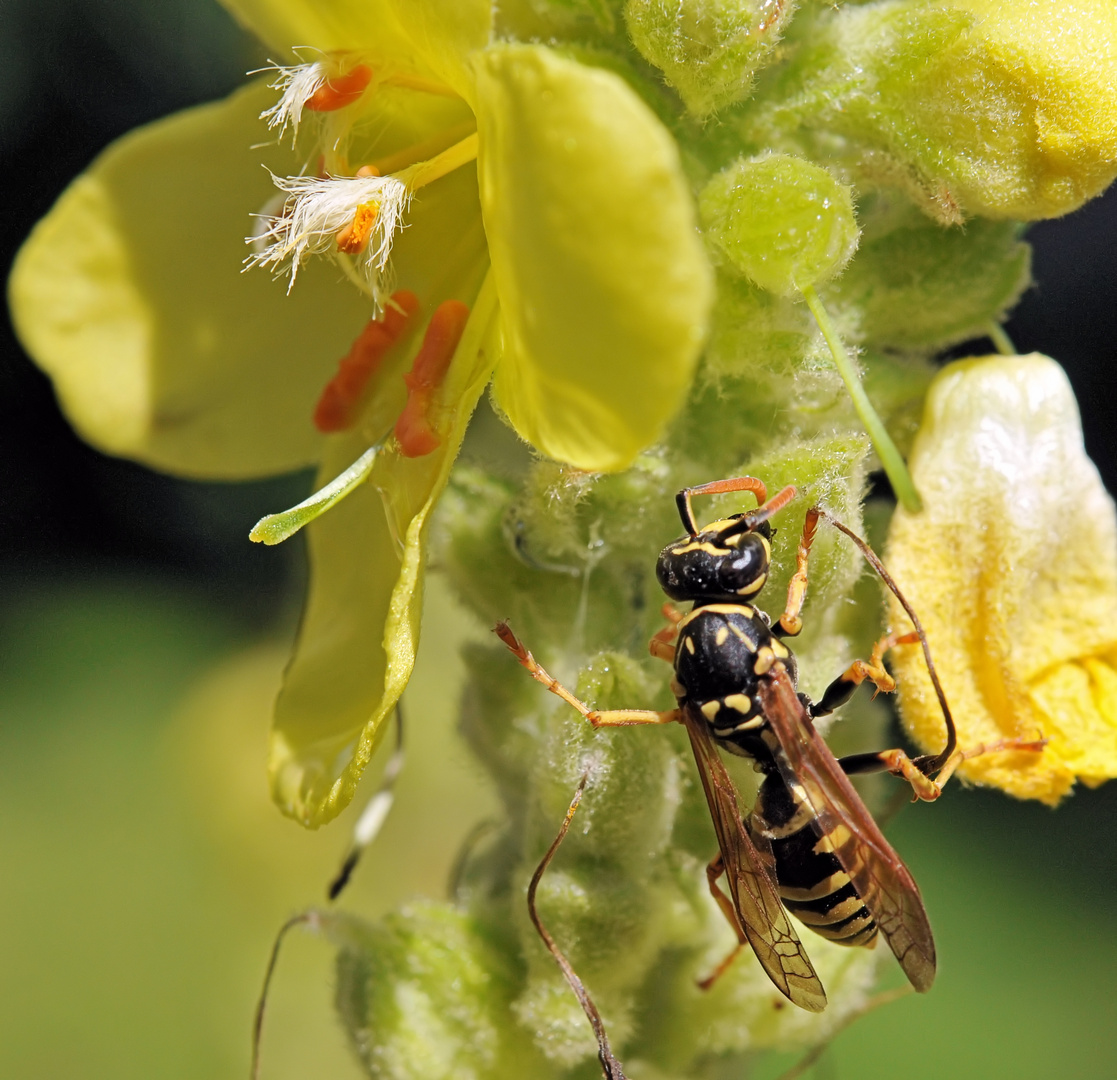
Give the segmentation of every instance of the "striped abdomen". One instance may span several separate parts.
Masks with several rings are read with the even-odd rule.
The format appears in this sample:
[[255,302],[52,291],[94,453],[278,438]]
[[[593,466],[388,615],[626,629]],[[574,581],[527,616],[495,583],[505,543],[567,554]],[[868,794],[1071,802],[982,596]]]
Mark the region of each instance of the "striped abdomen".
[[780,774],[772,770],[762,783],[749,825],[755,837],[762,837],[770,843],[774,858],[777,890],[787,910],[811,930],[838,944],[853,946],[872,945],[879,929],[850,879],[838,860],[813,811],[799,792],[789,789]]

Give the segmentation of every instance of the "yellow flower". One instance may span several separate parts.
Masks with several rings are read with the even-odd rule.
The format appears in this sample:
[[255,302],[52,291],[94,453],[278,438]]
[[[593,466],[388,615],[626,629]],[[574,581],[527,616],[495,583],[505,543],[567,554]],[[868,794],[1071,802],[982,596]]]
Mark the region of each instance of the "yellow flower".
[[[474,406],[491,378],[495,403],[522,436],[547,455],[587,470],[622,469],[659,434],[685,394],[704,336],[713,287],[673,140],[624,80],[536,45],[492,42],[488,0],[229,0],[229,7],[271,47],[296,60],[227,99],[151,125],[120,140],[71,185],[24,246],[9,283],[13,312],[23,342],[50,376],[76,428],[98,447],[181,475],[233,479],[291,470],[317,460],[326,493],[295,525],[339,503],[310,527],[311,587],[296,649],[279,698],[270,756],[273,792],[283,811],[314,827],[344,808],[411,673],[418,638],[426,530]],[[252,212],[262,215],[248,260],[298,275],[289,296],[259,269],[241,273]],[[260,116],[273,125],[277,143],[252,151],[267,135]]]
[[959,170],[956,195],[965,207],[978,214],[1034,220],[1064,215],[1105,190],[1117,175],[1117,8],[1110,0],[953,0],[953,6],[976,15],[972,64],[964,61],[942,69],[943,88],[967,102],[995,87],[999,105],[982,132],[1004,159],[1018,162],[1011,186],[987,169]]
[[[1092,786],[1117,775],[1117,514],[1084,447],[1077,406],[1063,370],[1050,358],[1034,354],[1023,357],[991,357],[951,363],[936,379],[929,394],[923,423],[909,462],[926,507],[920,515],[896,511],[888,544],[889,567],[924,623],[964,749],[1009,737],[1048,738],[1044,753],[993,753],[965,762],[958,773],[969,781],[997,786],[1018,797],[1057,803],[1078,779]],[[943,720],[917,647],[904,647],[896,655],[903,719],[912,738],[927,752],[943,746]],[[893,625],[904,625],[903,612],[892,602]]]

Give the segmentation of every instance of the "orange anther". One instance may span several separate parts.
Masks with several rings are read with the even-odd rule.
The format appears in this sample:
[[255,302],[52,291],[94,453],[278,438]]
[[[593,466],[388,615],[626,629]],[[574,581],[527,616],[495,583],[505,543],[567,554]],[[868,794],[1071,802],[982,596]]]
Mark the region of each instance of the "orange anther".
[[358,64],[347,72],[327,79],[305,102],[304,108],[311,111],[326,112],[337,110],[353,103],[361,97],[372,78],[372,70],[367,65]]
[[332,433],[348,429],[355,420],[358,406],[364,389],[390,349],[402,335],[419,306],[418,300],[412,292],[402,290],[394,293],[380,320],[369,322],[355,340],[346,356],[340,361],[337,373],[325,387],[316,405],[313,418],[316,428],[323,433]]
[[342,253],[352,255],[360,254],[367,248],[370,236],[379,214],[379,208],[375,201],[359,205],[351,222],[336,234],[337,250]]
[[382,173],[375,165],[367,164],[360,167],[356,172],[356,177],[361,178],[379,177]]
[[469,316],[469,308],[459,301],[449,300],[441,304],[432,316],[411,371],[404,378],[408,391],[408,401],[395,426],[395,434],[404,456],[418,457],[432,452],[442,441],[430,422],[429,412],[432,396],[444,377],[459,342]]

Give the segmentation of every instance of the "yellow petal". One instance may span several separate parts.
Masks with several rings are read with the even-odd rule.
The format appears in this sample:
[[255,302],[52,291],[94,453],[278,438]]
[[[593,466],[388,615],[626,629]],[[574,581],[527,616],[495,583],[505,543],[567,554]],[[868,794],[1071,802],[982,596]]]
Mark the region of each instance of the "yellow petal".
[[[264,165],[279,173],[296,171],[302,162],[282,146],[251,151],[265,130],[257,115],[275,96],[259,83],[216,105],[191,110],[132,133],[113,146],[69,189],[35,230],[17,260],[10,286],[15,323],[27,349],[54,380],[62,405],[83,437],[101,448],[181,475],[232,479],[290,470],[318,459],[323,441],[311,422],[315,401],[371,313],[369,304],[326,259],[306,264],[293,291],[261,270],[241,272],[252,216],[276,193]],[[452,281],[480,280],[485,257],[475,174],[461,170],[418,193],[392,255],[397,284],[413,291],[429,310]],[[423,95],[422,107],[403,112],[390,102],[376,114],[377,138],[369,153],[390,153],[468,115],[462,103]]]
[[432,70],[469,101],[473,96],[473,75],[467,64],[468,53],[487,45],[492,32],[494,5],[488,0],[388,0],[410,40]]
[[[375,750],[386,720],[411,676],[418,644],[426,536],[432,508],[443,490],[469,418],[497,360],[495,291],[489,281],[482,289],[440,394],[444,409],[437,424],[443,443],[426,457],[404,459],[391,444],[380,454],[370,480],[307,528],[312,569],[309,595],[296,646],[277,704],[268,762],[274,799],[283,811],[311,828],[327,823],[349,803],[363,770]],[[319,476],[327,481],[348,465],[364,448],[357,434],[333,440]]]
[[82,436],[101,449],[187,476],[237,478],[289,470],[316,459],[322,442],[310,419],[315,399],[370,312],[355,290],[338,287],[336,271],[325,265],[310,266],[290,296],[264,272],[241,273],[252,217],[276,193],[263,164],[285,173],[298,167],[292,154],[281,148],[249,153],[264,131],[257,116],[274,95],[258,84],[220,103],[186,111],[131,133],[112,146],[68,188],[21,249],[9,284],[16,329],[29,352],[52,378],[63,407]]
[[586,470],[620,470],[657,437],[685,395],[704,336],[713,295],[712,276],[696,230],[694,204],[681,172],[674,141],[635,93],[616,75],[567,60],[540,46],[504,45],[479,53],[477,103],[481,150],[479,165],[482,205],[504,324],[506,356],[493,382],[497,400],[517,431],[543,453]]
[[391,0],[220,0],[241,24],[261,38],[276,54],[276,59],[290,57],[294,48],[308,51],[303,59],[314,60],[308,50],[353,50],[375,44],[382,53],[403,57],[408,54],[411,47],[396,19]]
[[[1017,796],[1056,803],[1079,777],[1092,784],[1117,774],[1117,513],[1084,449],[1076,402],[1062,369],[1046,356],[994,357],[952,363],[935,380],[909,464],[926,506],[922,514],[895,513],[888,544],[888,566],[923,621],[964,748],[1009,737],[1050,739],[1043,753],[994,753],[973,759],[959,771],[968,780],[996,785]],[[927,752],[942,749],[945,728],[917,647],[905,647],[895,654],[904,722],[915,741]],[[893,625],[905,625],[900,610],[892,603]]]
[[468,97],[473,82],[464,63],[469,52],[488,43],[492,25],[492,4],[487,0],[221,0],[240,22],[263,39],[278,57],[292,57],[292,49],[299,49],[302,60],[314,60],[311,50],[360,52],[383,68],[433,76]]

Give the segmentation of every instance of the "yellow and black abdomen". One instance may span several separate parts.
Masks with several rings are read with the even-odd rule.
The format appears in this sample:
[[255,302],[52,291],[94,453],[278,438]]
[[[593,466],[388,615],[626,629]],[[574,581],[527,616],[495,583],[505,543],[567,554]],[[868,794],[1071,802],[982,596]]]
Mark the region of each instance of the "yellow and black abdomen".
[[750,829],[759,842],[761,837],[770,845],[775,861],[777,891],[786,908],[801,922],[820,935],[838,944],[864,947],[874,943],[879,929],[834,852],[834,848],[802,793],[788,787],[781,774],[774,770],[767,774],[758,794],[750,822]]

